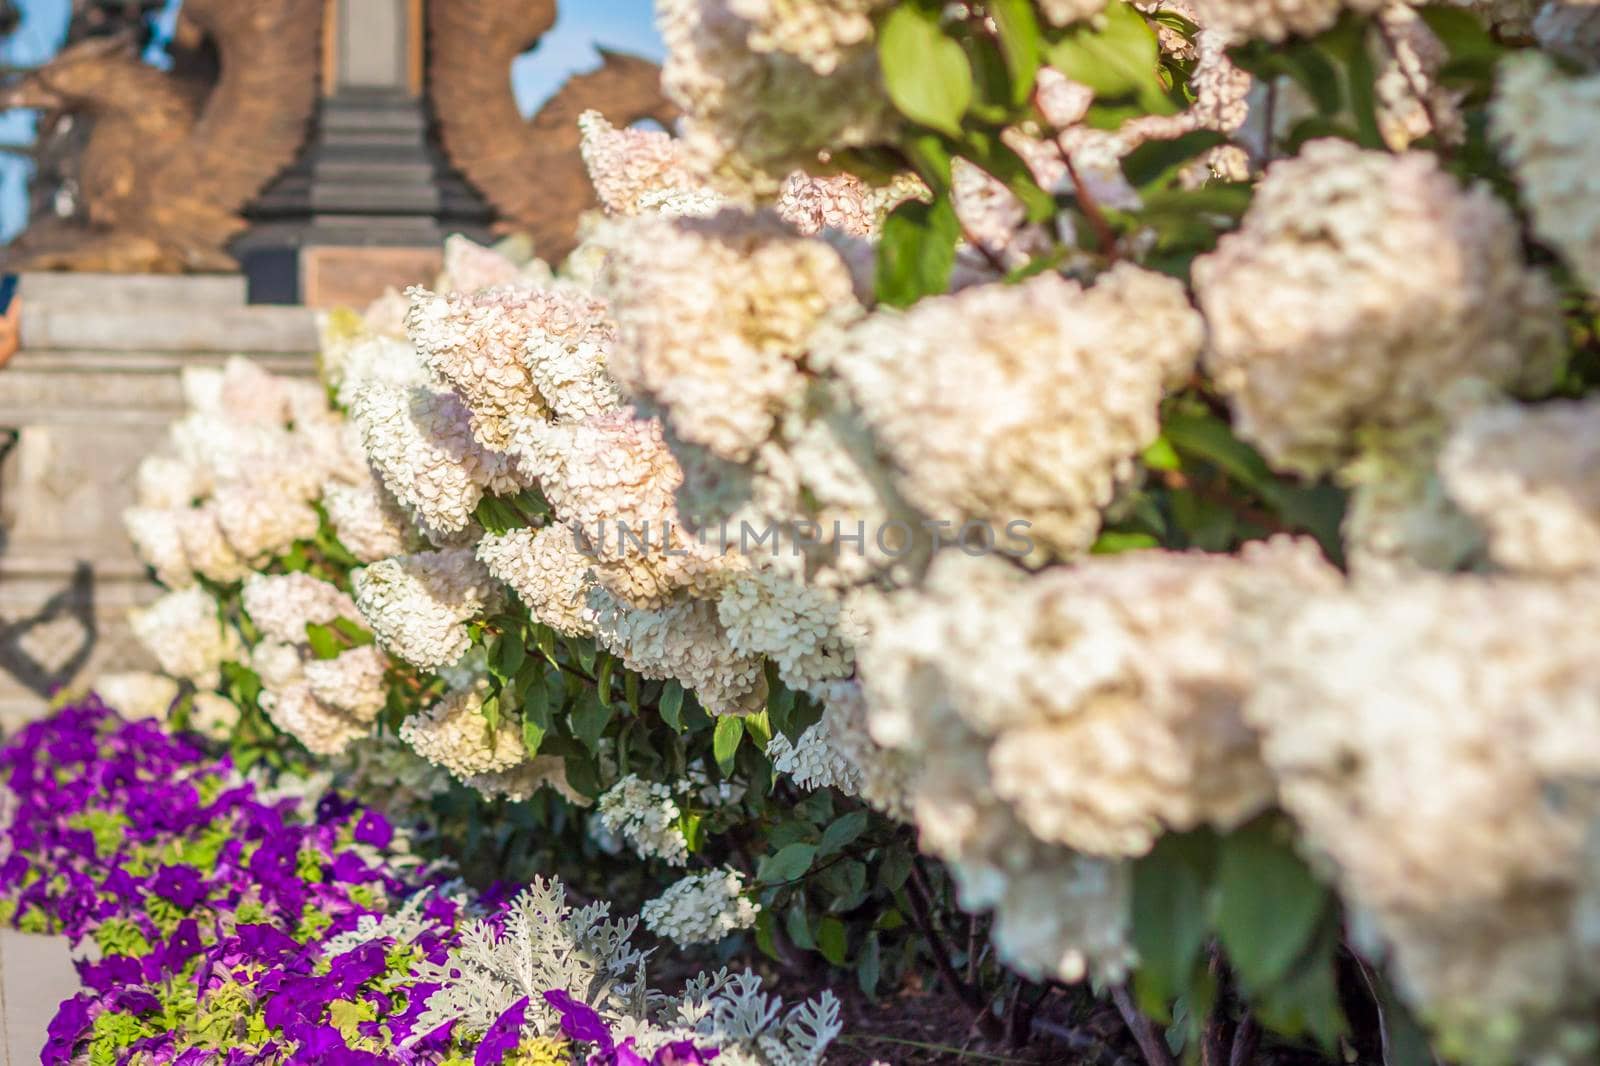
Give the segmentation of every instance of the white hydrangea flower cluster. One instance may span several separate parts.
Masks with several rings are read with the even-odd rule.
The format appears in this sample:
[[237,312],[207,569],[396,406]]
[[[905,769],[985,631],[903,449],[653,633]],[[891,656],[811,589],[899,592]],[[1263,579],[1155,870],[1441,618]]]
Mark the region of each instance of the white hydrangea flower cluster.
[[792,235],[774,216],[727,211],[709,219],[639,219],[632,225],[628,239],[613,252],[602,283],[620,330],[620,341],[608,368],[630,396],[667,410],[666,423],[675,437],[730,461],[743,462],[771,435],[776,417],[797,401],[805,385],[797,364],[817,330],[828,321],[860,314],[848,266],[827,243]]
[[493,731],[481,712],[484,696],[479,686],[448,694],[430,707],[408,718],[401,726],[400,737],[425,759],[444,768],[459,780],[465,781],[478,776],[508,771],[527,761],[528,756],[520,732],[511,721],[503,721]]
[[1098,534],[1101,511],[1133,471],[1135,458],[1159,433],[1158,406],[1165,390],[1190,375],[1204,338],[1203,325],[1177,281],[1124,263],[1087,288],[1050,273],[1016,285],[987,285],[921,301],[905,313],[881,309],[848,332],[830,359],[889,460],[897,488],[928,519],[950,523],[948,539],[956,539],[955,521],[984,521],[991,542],[1014,521],[1027,522],[1026,533],[1038,550],[1025,552],[1030,565],[1084,551]]
[[453,664],[466,653],[471,642],[466,623],[482,614],[497,597],[497,586],[471,548],[452,548],[393,557],[351,572],[356,607],[385,650],[421,669],[433,670]]
[[200,691],[193,694],[188,716],[188,728],[214,740],[222,741],[230,738],[240,721],[241,712],[233,702],[217,693]]
[[859,46],[873,38],[872,13],[890,5],[888,0],[728,0],[728,11],[751,24],[747,39],[750,48],[757,52],[782,52],[800,59],[820,75],[829,75]]
[[1592,71],[1600,66],[1600,5],[1584,0],[1547,0],[1539,8],[1532,24],[1532,31],[1541,49]]
[[300,644],[306,641],[307,624],[327,625],[341,618],[356,620],[358,613],[354,601],[334,585],[305,573],[296,572],[279,575],[252,574],[245,582],[241,591],[241,603],[257,629],[268,638],[284,644]]
[[679,517],[674,496],[683,476],[663,437],[659,422],[622,410],[569,425],[550,426],[520,444],[519,461],[538,480],[545,499],[557,516],[570,526],[569,536],[582,539],[583,551],[592,555],[597,582],[625,603],[644,609],[661,609],[685,593],[703,595],[716,586],[725,564],[719,549],[691,537]]
[[624,666],[651,680],[674,678],[693,691],[704,709],[712,715],[759,713],[766,705],[767,687],[760,657],[736,651],[719,619],[714,601],[686,598],[656,611],[629,607],[604,589],[595,589],[588,601],[595,617],[595,635],[601,646],[619,657]]
[[1049,23],[1056,26],[1065,26],[1075,22],[1091,18],[1104,9],[1107,0],[1039,0],[1039,8]]
[[1600,398],[1583,401],[1560,401],[1537,406],[1503,405],[1480,411],[1463,420],[1445,445],[1438,469],[1450,498],[1487,530],[1488,556],[1499,568],[1513,573],[1560,577],[1600,571]]
[[410,291],[411,307],[407,317],[409,334],[430,368],[467,405],[477,443],[494,452],[508,451],[517,425],[531,419],[576,420],[609,411],[616,406],[615,387],[604,377],[604,358],[614,329],[604,316],[604,307],[592,298],[570,289],[501,288],[437,296],[419,288]]
[[200,689],[213,688],[220,682],[220,664],[238,657],[241,646],[238,633],[221,621],[216,601],[200,586],[191,586],[165,594],[147,607],[130,611],[129,623],[133,633],[154,656],[163,672],[171,677],[192,682]]
[[476,507],[484,494],[512,494],[524,487],[508,457],[484,449],[473,436],[469,408],[452,392],[425,384],[408,386],[368,380],[357,390],[350,409],[353,418],[360,427],[366,456],[393,497],[412,514],[432,542],[442,545],[467,533]]
[[1591,293],[1600,293],[1600,203],[1600,117],[1600,72],[1572,78],[1561,73],[1549,58],[1532,51],[1511,57],[1502,65],[1491,113],[1491,129],[1521,188],[1538,236],[1562,254]]
[[[667,48],[662,87],[683,112],[684,148],[693,168],[739,194],[773,195],[788,172],[814,165],[819,152],[877,143],[899,123],[882,87],[870,35],[846,46],[851,18],[838,19],[842,4],[830,3],[813,27],[824,24],[823,36],[833,38],[817,50],[807,45],[804,57],[786,50],[813,36],[815,29],[800,29],[820,5],[750,0],[662,0],[657,6],[657,23]],[[742,16],[737,7],[758,15],[759,23]]]
[[734,647],[746,654],[764,656],[774,663],[782,683],[797,692],[811,691],[830,681],[846,678],[853,672],[854,656],[842,629],[843,604],[823,591],[792,582],[788,577],[769,571],[746,571],[732,575],[717,600],[717,615]]
[[172,677],[149,672],[131,671],[103,674],[95,681],[94,690],[104,703],[129,721],[148,719],[164,720],[180,693],[180,685]]
[[311,692],[320,703],[346,714],[362,724],[372,723],[385,705],[387,696],[385,678],[389,663],[387,656],[373,644],[348,649],[327,660],[311,660],[304,663],[304,675]]
[[[1102,558],[1029,577],[997,561],[946,551],[936,558],[925,588],[889,596],[859,653],[872,734],[877,741],[917,756],[908,794],[924,847],[951,862],[967,906],[994,906],[1002,929],[1029,929],[1027,936],[1000,935],[999,946],[1017,966],[1074,981],[1089,968],[1115,975],[1126,962],[1121,919],[1101,929],[1077,924],[1083,915],[1119,904],[1083,886],[1122,891],[1119,860],[1144,854],[1163,831],[1238,825],[1271,804],[1274,790],[1241,709],[1257,675],[1249,645],[1234,641],[1270,619],[1274,603],[1337,586],[1338,579],[1311,544],[1282,541],[1234,557],[1141,552]],[[1039,911],[1068,916],[1043,939]],[[1052,899],[1041,898],[1046,879],[1068,870]]]
[[[721,205],[722,197],[707,187],[689,165],[679,140],[662,131],[614,127],[598,111],[589,111],[580,116],[581,153],[594,191],[603,210],[610,215],[631,216],[643,213],[692,214],[712,213]],[[701,207],[706,210],[672,210],[671,205]]]
[[1225,36],[1231,44],[1254,38],[1278,43],[1291,35],[1312,36],[1332,27],[1346,9],[1368,15],[1385,6],[1384,0],[1190,0],[1200,24]]
[[680,826],[681,810],[675,798],[677,790],[661,782],[648,782],[630,773],[608,789],[597,799],[595,816],[604,830],[621,838],[641,857],[659,859],[673,865],[684,866],[688,859],[688,841]]
[[1463,190],[1429,153],[1388,154],[1364,151],[1340,139],[1307,143],[1300,155],[1274,164],[1261,182],[1242,225],[1192,266],[1195,289],[1210,332],[1206,366],[1218,389],[1231,400],[1238,432],[1280,469],[1313,476],[1336,468],[1354,453],[1358,431],[1398,430],[1435,415],[1439,403],[1457,384],[1471,380],[1506,389],[1536,388],[1551,381],[1561,351],[1553,294],[1543,277],[1524,264],[1515,220],[1486,185]]
[[585,636],[593,633],[593,614],[588,605],[589,591],[596,586],[591,574],[596,560],[579,546],[577,530],[565,525],[512,530],[502,535],[485,535],[476,545],[477,556],[494,578],[510,587],[527,607],[536,621],[567,636]]
[[221,368],[186,368],[182,380],[190,410],[171,427],[171,451],[147,456],[138,470],[136,505],[124,511],[124,524],[138,552],[168,588],[184,588],[198,576],[227,585],[319,530],[314,504],[324,480],[347,480],[361,475],[360,458],[339,433],[340,422],[316,382],[274,377],[246,358],[234,357]]
[[364,722],[320,702],[303,675],[280,688],[269,688],[264,683],[260,698],[260,705],[274,725],[299,741],[313,754],[325,756],[340,754],[353,741],[368,734],[371,722]]
[[1404,151],[1411,143],[1434,132],[1442,144],[1459,144],[1464,134],[1464,121],[1460,106],[1461,93],[1439,84],[1438,73],[1450,57],[1448,50],[1413,7],[1397,4],[1382,9],[1376,17],[1385,43],[1385,59],[1374,85],[1380,131],[1386,145],[1394,151]]
[[1593,784],[1600,769],[1600,658],[1580,635],[1597,631],[1600,590],[1591,579],[1563,583],[1496,578],[1419,575],[1406,580],[1360,584],[1344,593],[1312,597],[1263,646],[1262,678],[1245,714],[1262,732],[1264,757],[1278,784],[1281,803],[1298,821],[1309,847],[1329,859],[1375,955],[1388,948],[1402,989],[1442,1033],[1444,1055],[1469,1054],[1477,1062],[1532,1060],[1577,1031],[1598,1038],[1588,1006],[1595,984],[1578,928],[1580,896],[1594,890],[1596,871],[1585,853],[1586,832],[1600,813]]
[[328,626],[341,619],[354,621],[360,617],[356,603],[335,585],[299,572],[280,575],[252,574],[241,590],[241,604],[262,638],[251,651],[251,665],[262,682],[261,706],[273,723],[316,755],[338,755],[352,741],[367,734],[386,701],[388,657],[373,645],[351,648],[326,661],[317,659],[310,648],[308,625]]
[[420,537],[406,513],[376,478],[370,476],[355,484],[328,482],[323,485],[321,501],[335,534],[343,546],[361,562],[371,563],[421,547]]
[[731,868],[689,875],[674,883],[659,896],[646,902],[641,909],[640,916],[645,927],[657,935],[684,946],[715,943],[739,930],[753,927],[761,908],[749,898],[743,876]]
[[873,740],[868,729],[866,701],[858,680],[830,682],[818,694],[823,704],[823,716],[791,742],[781,733],[774,733],[765,750],[777,770],[789,775],[796,785],[809,789],[833,788],[859,797],[870,805],[902,821],[914,820],[908,800],[916,760],[904,752],[882,748]]

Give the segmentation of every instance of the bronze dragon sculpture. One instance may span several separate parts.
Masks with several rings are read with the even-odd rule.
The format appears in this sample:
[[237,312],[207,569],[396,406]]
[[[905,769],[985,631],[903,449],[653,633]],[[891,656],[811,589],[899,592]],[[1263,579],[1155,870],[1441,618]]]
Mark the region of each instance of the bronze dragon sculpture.
[[[56,58],[0,90],[0,109],[29,107],[91,123],[75,161],[77,211],[68,219],[41,216],[4,254],[7,267],[116,272],[174,272],[236,269],[225,246],[246,227],[244,208],[300,152],[316,109],[324,0],[185,0],[172,46],[174,67],[166,73],[140,61],[131,37],[92,37],[69,44]],[[428,87],[440,137],[449,159],[496,209],[502,230],[530,233],[540,254],[557,261],[574,245],[577,216],[594,202],[579,153],[578,115],[593,107],[621,126],[649,117],[668,125],[677,113],[661,93],[658,66],[640,58],[602,51],[601,69],[570,78],[530,121],[517,110],[510,77],[511,61],[537,43],[556,22],[556,0],[428,0]]]
[[503,230],[529,232],[539,255],[556,263],[575,245],[578,215],[595,203],[579,152],[578,116],[587,109],[598,110],[619,127],[650,118],[670,127],[678,112],[661,93],[659,68],[647,60],[601,49],[602,67],[570,78],[530,121],[518,111],[509,76],[511,61],[534,45],[556,22],[557,0],[433,0],[428,4],[430,92],[445,153],[462,174],[497,209]]
[[39,225],[6,251],[12,265],[25,268],[135,272],[230,270],[236,265],[223,249],[245,227],[242,209],[300,150],[316,101],[322,0],[186,0],[179,15],[178,44],[191,53],[214,52],[218,72],[213,80],[180,65],[168,74],[139,61],[133,42],[121,37],[94,37],[71,44],[51,61],[0,91],[0,108],[29,107],[81,116],[93,124],[77,165],[82,224]]

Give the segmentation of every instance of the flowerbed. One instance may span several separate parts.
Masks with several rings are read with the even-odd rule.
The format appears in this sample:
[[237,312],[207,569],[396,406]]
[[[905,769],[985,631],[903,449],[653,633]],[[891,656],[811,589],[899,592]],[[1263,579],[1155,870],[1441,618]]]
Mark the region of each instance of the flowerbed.
[[127,723],[95,701],[30,725],[0,751],[8,822],[0,839],[0,907],[24,931],[65,933],[76,951],[83,992],[62,1004],[50,1027],[43,1063],[140,1064],[264,1063],[597,1064],[677,1066],[706,1063],[815,1063],[838,1030],[836,1003],[827,995],[785,1013],[750,973],[700,975],[673,997],[645,985],[647,951],[631,944],[636,918],[611,919],[607,903],[571,906],[560,883],[539,879],[508,900],[503,893],[473,894],[409,852],[406,840],[381,814],[299,778],[272,787],[244,776],[193,738],[168,733],[154,721]]

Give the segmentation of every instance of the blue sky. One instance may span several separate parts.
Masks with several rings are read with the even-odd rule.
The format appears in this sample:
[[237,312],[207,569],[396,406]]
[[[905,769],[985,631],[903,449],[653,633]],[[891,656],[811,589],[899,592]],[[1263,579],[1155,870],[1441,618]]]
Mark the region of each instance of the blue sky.
[[[599,62],[594,50],[596,44],[660,60],[663,50],[653,23],[652,0],[564,0],[556,27],[529,53],[513,64],[511,75],[519,103],[524,113],[531,113],[571,74],[595,68]],[[21,29],[0,48],[0,62],[9,65],[32,65],[42,62],[57,48],[65,32],[69,0],[21,0],[24,17]],[[15,156],[0,154],[0,239],[10,239],[25,223],[27,164]],[[0,114],[0,145],[26,144],[32,137],[32,115],[28,113]],[[167,21],[177,6],[173,2]]]

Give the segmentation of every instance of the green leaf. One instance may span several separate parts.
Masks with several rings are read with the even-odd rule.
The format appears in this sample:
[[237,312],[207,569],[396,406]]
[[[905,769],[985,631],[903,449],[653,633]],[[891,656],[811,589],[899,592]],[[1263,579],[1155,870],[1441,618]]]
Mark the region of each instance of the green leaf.
[[878,54],[885,85],[892,102],[902,114],[916,123],[959,137],[962,118],[973,98],[973,70],[961,45],[944,33],[939,23],[939,9],[901,3],[889,11],[878,30]]
[[550,692],[541,677],[525,687],[523,694],[523,716],[538,726],[542,734],[547,732],[552,728]]
[[769,660],[765,665],[768,688],[766,711],[767,720],[773,731],[789,736],[789,720],[796,703],[796,694],[779,680],[775,664]]
[[596,685],[596,693],[602,705],[609,708],[611,701],[611,677],[615,659],[608,653],[601,652],[597,658]]
[[1263,458],[1250,446],[1237,438],[1225,423],[1209,414],[1174,411],[1169,414],[1163,424],[1163,434],[1179,452],[1195,456],[1212,464],[1269,504],[1276,507],[1282,500],[1282,488]]
[[771,911],[763,908],[757,915],[755,930],[755,942],[758,949],[769,958],[776,962],[783,962],[782,958],[776,947],[774,936],[775,920]]
[[1151,534],[1138,532],[1123,532],[1106,530],[1102,532],[1091,547],[1091,555],[1113,555],[1127,551],[1158,547],[1160,543],[1159,539]]
[[1216,860],[1217,841],[1213,833],[1199,832],[1163,835],[1148,854],[1134,863],[1131,907],[1133,940],[1141,963],[1134,979],[1140,1009],[1160,1021],[1167,1020],[1169,1002],[1188,991],[1189,982],[1208,933],[1209,920],[1208,907],[1210,885]]
[[1013,120],[1013,113],[1018,110],[1012,99],[1012,79],[999,41],[983,35],[965,35],[962,41],[973,70],[974,97],[967,110],[968,126],[974,120],[985,125],[1004,126]]
[[556,640],[554,631],[544,625],[533,625],[533,637],[535,646],[550,664],[560,670],[560,665],[555,656]]
[[839,852],[855,841],[866,829],[869,817],[865,811],[852,811],[842,816],[829,825],[823,834],[818,849],[818,858],[824,858]]
[[726,777],[732,774],[736,755],[745,732],[743,720],[739,717],[731,715],[717,717],[713,740],[713,753],[719,768]]
[[1417,13],[1455,58],[1480,57],[1497,57],[1505,52],[1505,48],[1495,40],[1484,21],[1469,9],[1448,5],[1427,5],[1416,9]]
[[867,937],[857,961],[857,972],[858,986],[865,995],[874,997],[881,973],[881,947],[878,932],[872,932]]
[[525,713],[522,722],[522,737],[529,757],[537,755],[548,729],[533,716]]
[[315,658],[319,660],[331,660],[345,650],[345,646],[333,629],[326,625],[307,621],[305,626],[308,644]]
[[1369,972],[1363,964],[1362,971],[1369,980],[1379,1012],[1379,1022],[1382,1045],[1382,1066],[1436,1066],[1437,1061],[1433,1055],[1426,1032],[1383,975]]
[[884,891],[892,893],[900,890],[907,880],[912,869],[913,855],[905,845],[897,843],[891,845],[885,849],[879,866],[877,878],[878,884]]
[[780,885],[795,881],[804,876],[817,854],[817,846],[809,843],[797,842],[786,845],[774,854],[765,857],[759,862],[756,875],[758,880],[767,885]]
[[601,704],[590,690],[569,715],[573,733],[584,745],[592,755],[597,754],[599,741],[611,719],[613,713],[610,708]]
[[865,863],[852,859],[843,859],[827,866],[821,874],[819,881],[833,898],[828,902],[828,910],[833,913],[842,914],[852,911],[865,900],[867,873]]
[[1224,135],[1211,130],[1195,130],[1171,140],[1152,140],[1140,145],[1122,158],[1121,165],[1125,176],[1134,187],[1142,190],[1154,185],[1167,185],[1176,179],[1180,171],[1195,158],[1228,141]]
[[676,732],[682,732],[683,726],[681,717],[684,695],[684,691],[680,683],[675,679],[670,679],[665,684],[658,702],[658,710],[664,722]]
[[757,749],[764,751],[767,745],[772,740],[772,728],[766,711],[759,713],[742,717],[745,732],[751,739]]
[[923,131],[911,134],[904,139],[901,148],[916,172],[928,186],[936,199],[945,197],[951,192],[953,185],[953,160],[949,146],[945,139],[935,133]]
[[1326,1050],[1333,1051],[1346,1027],[1340,1003],[1335,963],[1340,927],[1334,909],[1330,907],[1301,956],[1280,982],[1254,995],[1258,1017],[1267,1027],[1292,1036],[1309,1032]]
[[1238,529],[1238,518],[1234,511],[1217,500],[1202,497],[1188,488],[1169,491],[1167,499],[1175,524],[1182,533],[1185,547],[1208,551],[1225,551],[1233,545]]
[[508,677],[516,675],[526,660],[526,646],[518,633],[512,632],[502,634],[498,659],[501,672]]
[[[569,755],[563,758],[568,784],[581,795],[593,799],[599,796],[602,789],[597,769],[592,759],[581,755]],[[475,827],[478,823],[478,819],[471,819],[468,824]]]
[[500,723],[500,703],[498,694],[492,694],[484,699],[480,708],[480,713],[486,722],[488,734],[492,737],[496,734]]
[[817,933],[818,948],[830,964],[843,967],[847,957],[847,932],[843,923],[835,917],[825,917],[819,923]]
[[1280,822],[1259,821],[1223,837],[1217,867],[1215,928],[1244,987],[1258,993],[1286,976],[1295,960],[1305,951],[1330,905],[1329,893],[1294,852]]
[[584,671],[592,673],[594,669],[598,652],[595,642],[588,638],[568,638],[565,643],[575,659]]
[[1385,146],[1378,124],[1375,87],[1376,73],[1367,44],[1367,20],[1347,12],[1334,27],[1317,38],[1316,45],[1336,62],[1342,71],[1348,106],[1356,127],[1357,143],[1370,149],[1383,150]]
[[679,827],[685,838],[688,851],[692,854],[699,852],[704,840],[704,820],[700,814],[686,813],[680,817]]
[[360,647],[372,644],[375,640],[375,635],[369,630],[352,620],[344,617],[339,617],[330,624],[346,641],[352,647]]
[[1103,26],[1082,25],[1069,31],[1049,49],[1049,63],[1071,79],[1093,90],[1097,99],[1109,102],[1132,99],[1149,114],[1173,114],[1178,108],[1167,96],[1158,76],[1160,53],[1156,36],[1142,14],[1123,0],[1112,0],[1103,13]]
[[1000,43],[1010,77],[1012,104],[1019,106],[1027,102],[1033,90],[1036,76],[1041,64],[1044,44],[1031,0],[989,0],[988,10],[996,25]]
[[785,924],[786,932],[795,945],[804,950],[815,950],[817,945],[811,931],[803,894],[796,893],[786,913]]
[[1141,460],[1146,467],[1157,470],[1166,471],[1178,470],[1181,466],[1181,459],[1165,436],[1160,436],[1141,452]]
[[876,252],[875,292],[879,302],[892,307],[908,307],[924,296],[942,294],[948,289],[956,257],[956,244],[960,234],[960,225],[950,200],[942,196],[931,204],[912,199],[901,204],[887,216]]

